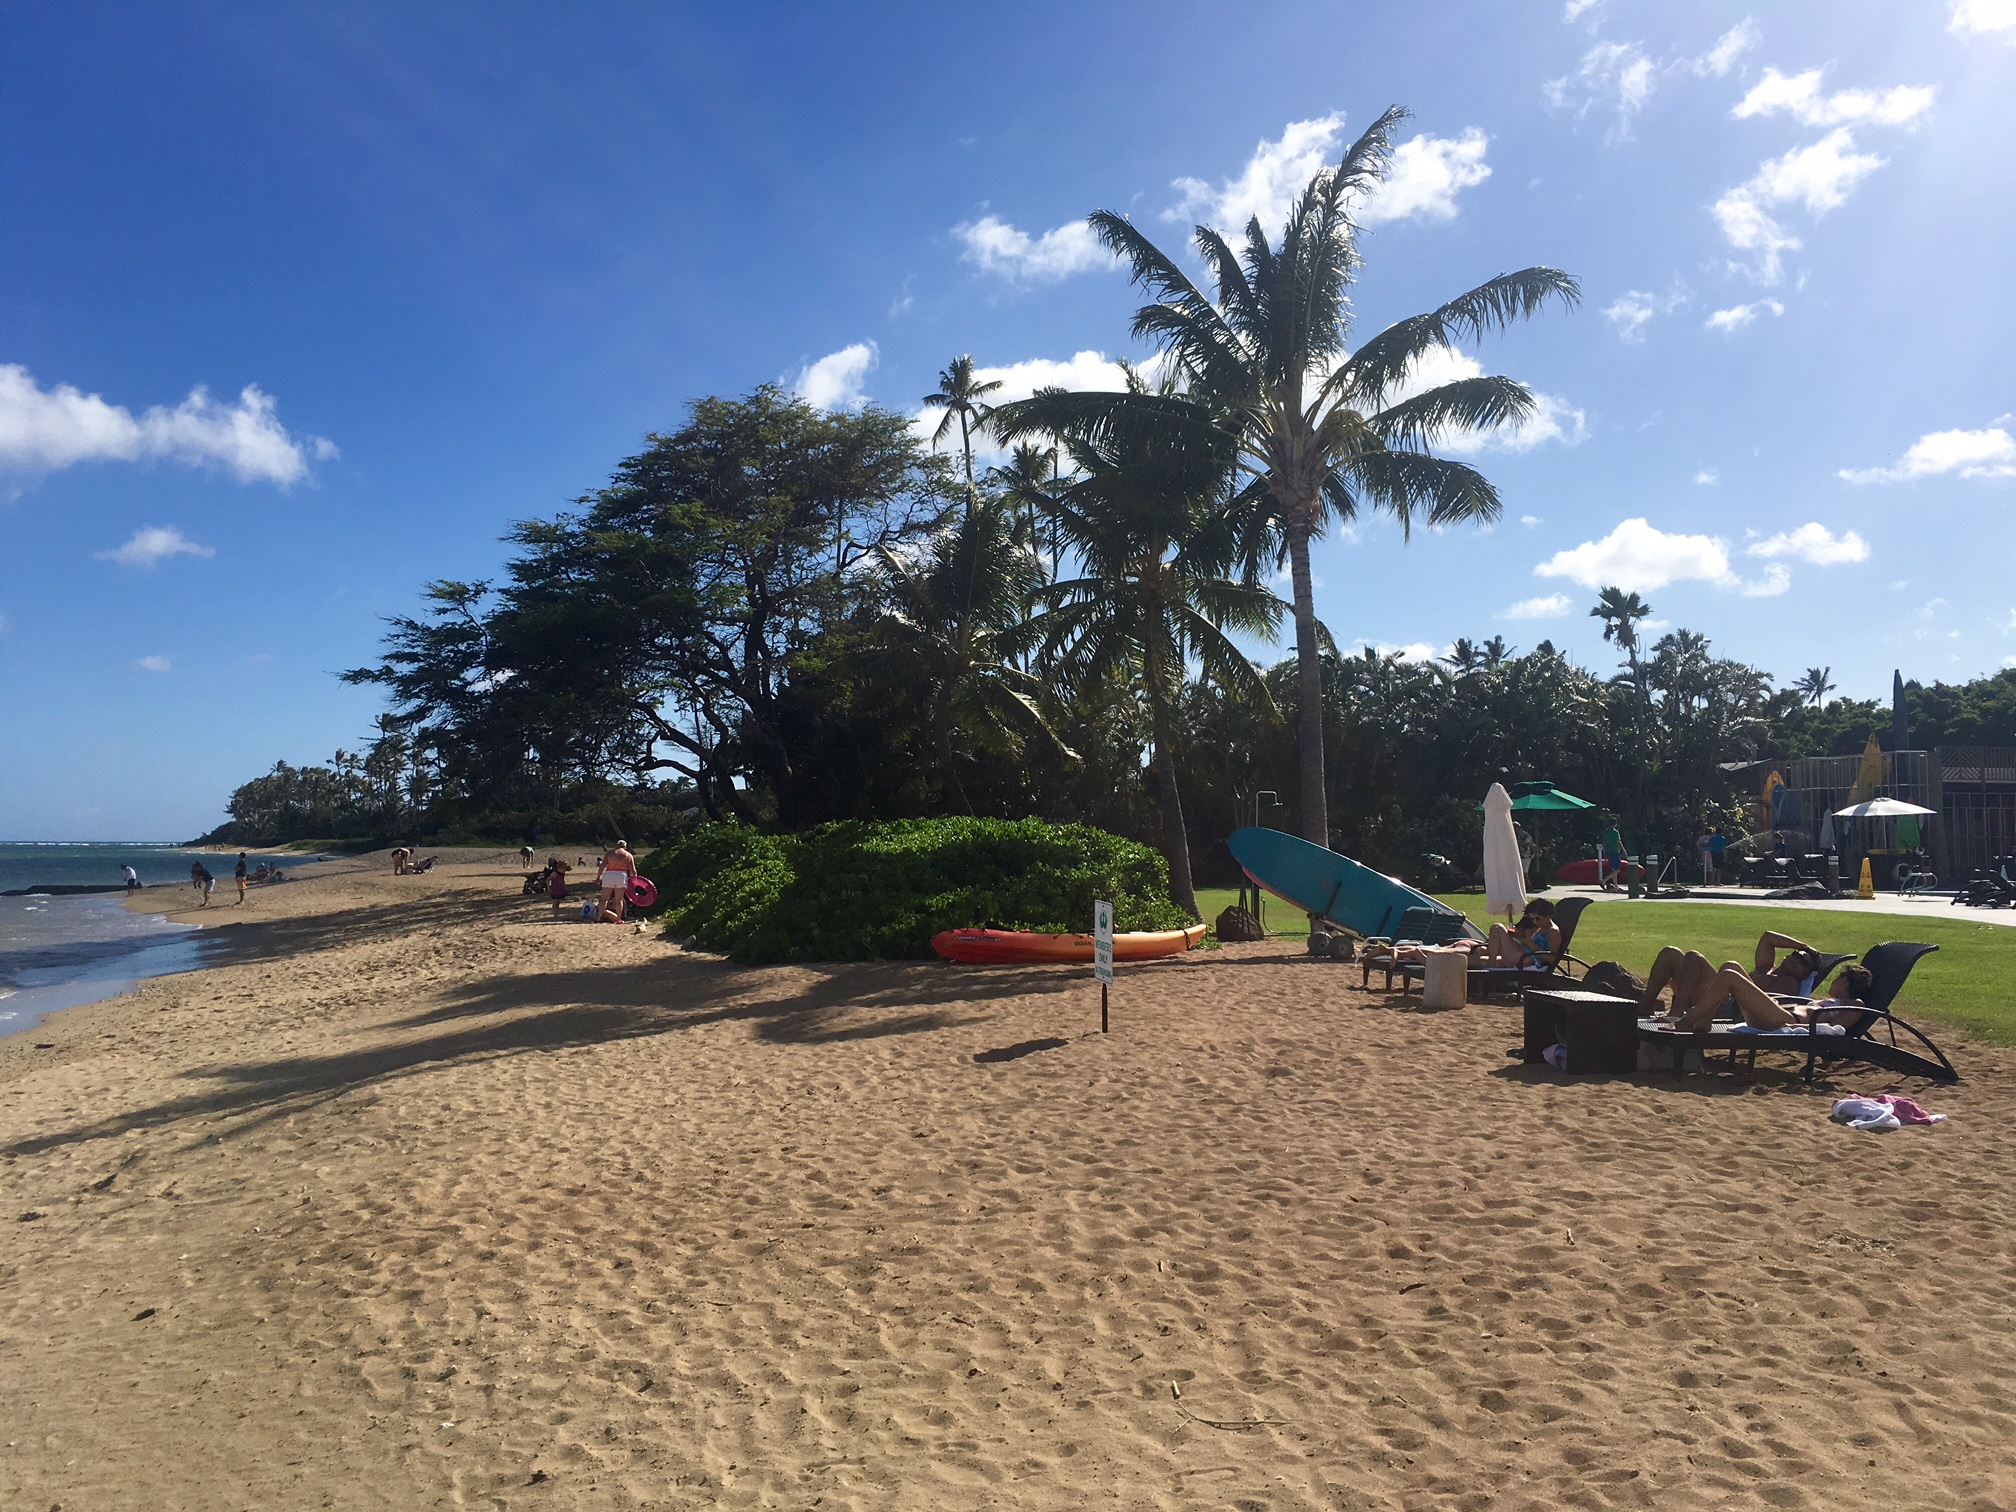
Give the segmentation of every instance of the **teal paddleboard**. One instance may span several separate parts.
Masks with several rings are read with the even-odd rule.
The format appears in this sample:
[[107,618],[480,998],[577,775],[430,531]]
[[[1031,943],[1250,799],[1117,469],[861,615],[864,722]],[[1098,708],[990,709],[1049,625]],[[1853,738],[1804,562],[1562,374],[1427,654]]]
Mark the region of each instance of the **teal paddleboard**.
[[1455,912],[1423,893],[1335,852],[1283,832],[1247,826],[1235,831],[1227,841],[1233,856],[1254,883],[1303,912],[1322,917],[1365,937],[1388,935],[1408,908],[1425,908],[1441,913]]

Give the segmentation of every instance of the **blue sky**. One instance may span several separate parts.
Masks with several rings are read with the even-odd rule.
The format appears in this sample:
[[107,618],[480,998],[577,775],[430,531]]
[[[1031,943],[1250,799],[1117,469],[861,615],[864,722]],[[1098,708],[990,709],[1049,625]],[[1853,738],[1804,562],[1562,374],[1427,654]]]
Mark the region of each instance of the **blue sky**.
[[1596,664],[1610,660],[1585,612],[1600,581],[1638,587],[1666,620],[1787,678],[1828,664],[1845,694],[1881,695],[1894,665],[1923,680],[1973,677],[2016,657],[2008,511],[2016,501],[2016,162],[2007,150],[2016,82],[2016,3],[1545,4],[1020,5],[1012,16],[917,6],[73,6],[10,10],[0,54],[0,217],[0,838],[184,837],[216,823],[229,788],[281,759],[315,761],[368,730],[376,696],[337,684],[429,578],[493,574],[507,523],[564,507],[696,396],[783,379],[824,403],[914,407],[950,356],[968,351],[1011,383],[1106,381],[1137,298],[1073,226],[1092,208],[1122,209],[1175,247],[1192,220],[1274,215],[1296,178],[1394,101],[1414,109],[1392,186],[1370,205],[1357,319],[1364,334],[1510,268],[1552,262],[1584,280],[1585,302],[1447,360],[1514,374],[1545,396],[1539,421],[1474,453],[1506,495],[1503,524],[1400,540],[1376,519],[1318,548],[1319,611],[1341,640],[1438,651],[1459,635],[1553,640]]

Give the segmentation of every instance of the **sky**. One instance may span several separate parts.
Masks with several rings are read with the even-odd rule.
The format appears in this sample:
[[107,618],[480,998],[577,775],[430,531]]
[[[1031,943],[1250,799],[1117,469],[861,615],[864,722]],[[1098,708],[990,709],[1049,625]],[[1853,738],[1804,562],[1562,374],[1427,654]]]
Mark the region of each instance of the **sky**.
[[426,581],[495,576],[510,522],[563,510],[698,397],[780,382],[822,405],[915,409],[951,357],[968,352],[1012,397],[1045,382],[1113,386],[1139,295],[1084,230],[1088,211],[1117,209],[1183,256],[1193,224],[1277,226],[1290,194],[1391,103],[1411,108],[1388,185],[1365,201],[1356,340],[1510,269],[1549,263],[1580,278],[1584,301],[1437,360],[1427,377],[1502,371],[1539,396],[1523,428],[1448,443],[1500,486],[1500,523],[1401,536],[1378,516],[1332,531],[1316,550],[1317,610],[1339,641],[1435,655],[1460,636],[1554,643],[1595,667],[1615,660],[1586,611],[1606,582],[1641,592],[1656,616],[1788,681],[1825,665],[1844,696],[1885,697],[1892,673],[1955,682],[2016,663],[2015,507],[2016,1],[1721,3],[1101,4],[981,13],[903,5],[14,6],[0,27],[0,639],[0,839],[184,839],[221,821],[229,790],[279,761],[316,762],[367,734],[380,698],[333,675],[374,659],[385,616],[415,611]]

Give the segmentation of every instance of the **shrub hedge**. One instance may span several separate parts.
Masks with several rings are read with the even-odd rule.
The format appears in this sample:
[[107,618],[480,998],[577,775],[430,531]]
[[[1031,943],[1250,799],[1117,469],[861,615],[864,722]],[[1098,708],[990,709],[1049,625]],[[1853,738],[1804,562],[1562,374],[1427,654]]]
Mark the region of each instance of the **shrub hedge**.
[[1044,931],[1089,931],[1094,899],[1112,900],[1116,930],[1168,929],[1192,922],[1169,898],[1165,861],[1148,847],[1090,827],[1025,820],[945,818],[874,823],[848,820],[794,835],[769,835],[735,824],[706,825],[661,846],[639,865],[659,888],[659,907],[670,931],[747,964],[929,957],[931,936],[945,929],[984,925]]

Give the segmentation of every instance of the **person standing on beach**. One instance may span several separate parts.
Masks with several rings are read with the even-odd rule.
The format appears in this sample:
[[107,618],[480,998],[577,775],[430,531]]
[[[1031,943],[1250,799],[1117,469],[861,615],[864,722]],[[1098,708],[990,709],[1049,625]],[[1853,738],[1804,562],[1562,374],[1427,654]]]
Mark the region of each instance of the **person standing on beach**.
[[627,890],[635,870],[635,861],[624,840],[619,838],[610,847],[601,864],[601,918],[609,922],[623,922]]
[[214,886],[214,877],[200,860],[192,864],[192,883],[202,896],[202,907],[208,908]]
[[122,868],[126,889],[128,893],[138,890],[141,885],[135,869],[131,864],[124,864]]
[[238,895],[238,905],[242,906],[245,900],[248,883],[248,865],[246,853],[239,853],[235,867],[234,874]]
[[567,876],[570,868],[556,856],[548,859],[546,891],[551,901],[554,918],[559,918],[563,902],[567,895]]

